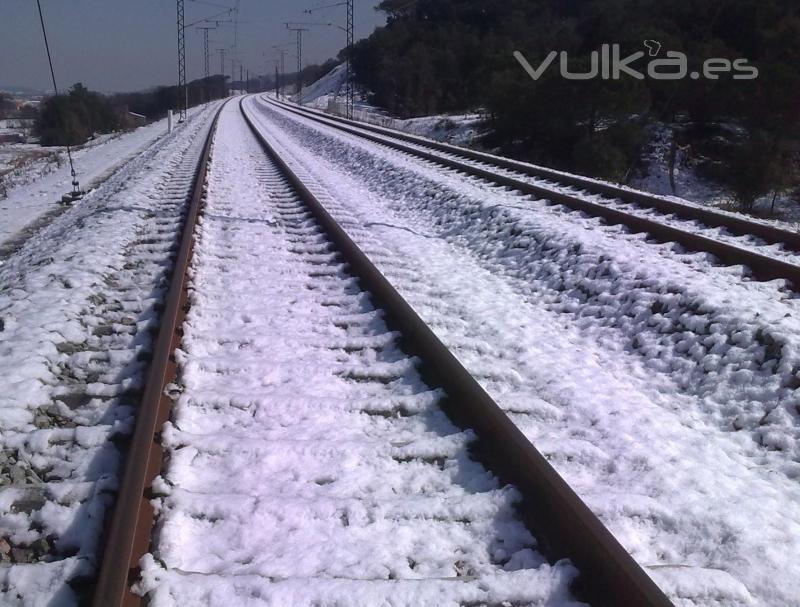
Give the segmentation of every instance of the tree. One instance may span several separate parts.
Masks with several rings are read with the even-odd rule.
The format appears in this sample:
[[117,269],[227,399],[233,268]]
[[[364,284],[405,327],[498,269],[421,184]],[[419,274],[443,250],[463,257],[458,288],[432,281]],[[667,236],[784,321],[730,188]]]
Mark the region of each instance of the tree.
[[11,98],[10,95],[4,92],[0,92],[0,119],[10,117],[11,113],[15,111],[16,107]]
[[[730,0],[686,2],[643,0],[384,0],[377,8],[387,13],[387,25],[356,45],[353,54],[355,77],[369,93],[371,101],[400,117],[479,110],[485,111],[489,133],[484,143],[507,154],[566,169],[620,179],[642,156],[644,134],[650,122],[667,120],[688,139],[687,149],[710,149],[717,179],[734,186],[747,207],[755,193],[783,188],[789,176],[797,174],[795,156],[762,151],[758,138],[781,142],[776,148],[799,149],[800,123],[796,118],[800,89],[800,7],[795,0]],[[715,80],[703,78],[666,81],[645,79],[567,81],[558,75],[558,61],[536,82],[527,76],[511,54],[518,49],[536,66],[550,51],[567,51],[574,72],[588,67],[591,54],[604,43],[620,43],[623,55],[644,50],[643,40],[658,40],[664,50],[682,51],[689,57],[689,71],[702,71],[705,58],[746,59],[761,72],[756,80],[735,80],[730,73]],[[744,132],[744,137],[725,146],[715,145],[721,129]],[[784,167],[780,173],[745,158],[756,152]],[[636,67],[644,69],[647,58]]]

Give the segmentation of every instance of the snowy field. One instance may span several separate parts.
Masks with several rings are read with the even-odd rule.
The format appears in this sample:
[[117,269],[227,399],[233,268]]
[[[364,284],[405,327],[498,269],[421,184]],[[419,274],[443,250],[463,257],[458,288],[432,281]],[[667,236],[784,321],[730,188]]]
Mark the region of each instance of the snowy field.
[[[3,256],[12,250],[29,235],[63,210],[60,201],[62,195],[71,191],[71,178],[64,148],[42,148],[22,143],[4,147],[12,154],[35,154],[36,158],[4,177],[8,185],[5,198],[0,200],[0,264]],[[96,188],[129,160],[141,154],[150,146],[162,139],[167,134],[167,123],[165,119],[120,135],[103,135],[73,151],[77,175],[82,188],[87,191]],[[200,108],[193,108],[190,113],[197,112]],[[42,150],[48,153],[42,156]]]
[[[119,449],[132,429],[154,333],[188,193],[213,112],[211,107],[201,110],[171,136],[160,139],[122,167],[79,204],[68,209],[25,241],[0,267],[0,370],[3,380],[0,411],[0,605],[19,607],[70,607],[88,603],[91,587],[86,584],[97,571],[100,534],[107,508],[118,485]],[[94,166],[98,172],[116,162],[98,147]],[[46,188],[62,177],[57,175],[31,188]],[[148,138],[125,144],[131,152]]]
[[[624,230],[437,167],[250,100],[258,121],[303,174],[314,177],[314,190],[343,223],[365,227],[350,234],[429,323],[636,558],[679,606],[792,606],[800,603],[800,562],[790,556],[800,553],[800,468],[798,393],[800,382],[797,297],[780,281],[761,283],[748,280],[741,269],[718,267],[706,254],[687,254],[672,246],[655,244]],[[411,272],[393,273],[392,259],[417,260]]]
[[[261,605],[337,607],[503,605],[578,606],[566,589],[575,571],[567,562],[546,565],[527,529],[514,516],[515,491],[502,487],[467,455],[471,434],[454,428],[438,407],[441,394],[422,383],[414,361],[397,349],[396,339],[310,217],[266,156],[242,118],[235,102],[225,108],[214,147],[207,202],[192,268],[190,309],[179,359],[181,369],[173,420],[164,432],[170,461],[159,483],[157,533],[153,554],[145,557],[144,578],[138,587],[154,607]],[[411,272],[411,261],[396,260],[394,272]]]

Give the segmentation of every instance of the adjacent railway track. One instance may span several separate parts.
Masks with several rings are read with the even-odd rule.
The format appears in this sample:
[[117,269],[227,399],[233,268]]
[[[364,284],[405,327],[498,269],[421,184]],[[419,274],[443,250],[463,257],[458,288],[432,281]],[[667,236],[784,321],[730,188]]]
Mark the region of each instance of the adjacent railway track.
[[[577,597],[593,605],[624,606],[669,606],[670,601],[430,329],[360,249],[264,137],[240,101],[238,110],[265,154],[258,171],[291,242],[291,251],[303,253],[302,264],[314,266],[308,275],[318,282],[305,288],[325,291],[324,308],[341,307],[342,316],[330,319],[362,345],[341,346],[348,352],[375,351],[375,343],[401,357],[388,366],[406,368],[416,356],[427,395],[439,389],[433,407],[441,407],[457,426],[474,432],[478,443],[468,446],[469,453],[501,480],[514,486],[522,497],[515,511],[536,539],[536,548],[552,563],[567,557],[580,571],[572,589]],[[195,245],[194,236],[201,209],[212,146],[213,128],[201,161],[147,381],[110,530],[94,601],[97,607],[140,605],[142,598],[131,589],[140,577],[140,559],[150,551],[154,516],[151,500],[155,493],[153,483],[162,470],[166,452],[161,429],[169,420],[173,401],[169,387],[180,381],[175,352],[181,343],[188,304],[188,273]],[[345,374],[369,385],[369,398],[381,418],[402,420],[414,395],[392,393],[397,377],[383,365],[377,372],[372,354],[363,359],[364,368],[350,368]],[[450,447],[441,452],[427,446],[426,464],[437,463],[444,470],[461,456]],[[393,465],[409,456],[395,447],[377,445],[374,457]],[[392,334],[374,327],[374,315],[385,319]],[[272,225],[269,221],[247,217],[246,223]],[[400,335],[404,354],[396,352],[395,334]],[[363,309],[363,296],[368,296],[375,308]],[[224,467],[224,455],[216,454],[213,461]],[[346,286],[357,279],[358,292]],[[408,427],[396,421],[405,432],[407,442]],[[249,448],[257,451],[263,447],[256,443]],[[180,508],[180,500],[175,499],[172,508]],[[193,513],[196,518],[205,519],[204,513]]]
[[261,102],[295,115],[412,156],[542,200],[597,217],[612,225],[623,225],[633,233],[645,233],[659,242],[674,242],[689,250],[711,253],[723,264],[747,266],[756,280],[786,279],[800,289],[800,233],[662,197],[439,142],[377,126],[349,120],[262,96]]

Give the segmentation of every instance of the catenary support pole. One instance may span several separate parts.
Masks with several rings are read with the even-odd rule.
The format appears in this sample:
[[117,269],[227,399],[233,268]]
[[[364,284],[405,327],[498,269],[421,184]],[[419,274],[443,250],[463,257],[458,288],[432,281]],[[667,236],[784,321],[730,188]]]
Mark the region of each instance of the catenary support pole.
[[178,86],[177,99],[179,114],[179,121],[183,121],[187,118],[188,95],[186,80],[185,47],[185,21],[184,0],[177,0],[177,22],[178,44]]

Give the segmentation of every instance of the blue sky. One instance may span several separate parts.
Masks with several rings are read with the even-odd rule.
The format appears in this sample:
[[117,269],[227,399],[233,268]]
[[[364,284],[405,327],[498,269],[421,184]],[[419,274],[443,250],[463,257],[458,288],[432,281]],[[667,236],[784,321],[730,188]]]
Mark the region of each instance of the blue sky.
[[[173,84],[177,74],[176,5],[175,0],[41,0],[47,26],[59,87],[64,88],[79,80],[94,90],[117,91],[138,90],[160,84]],[[319,62],[336,54],[345,44],[345,34],[335,25],[344,23],[345,7],[332,8],[309,15],[302,12],[307,8],[336,3],[337,0],[240,0],[239,48],[243,65],[253,71],[265,72],[267,61],[276,57],[271,45],[289,43],[294,37],[284,27],[286,21],[334,22],[334,27],[314,26],[304,37],[304,63]],[[0,85],[50,89],[48,70],[35,0],[0,0]],[[380,0],[355,0],[355,39],[367,36],[385,20],[383,14],[373,10]],[[203,35],[192,27],[186,31],[188,78],[192,79],[203,75]],[[216,4],[233,6],[236,0],[186,0],[186,24],[220,12]],[[231,46],[233,42],[233,27],[224,27],[210,34],[212,49]],[[211,52],[211,73],[219,73],[220,53]],[[296,61],[287,57],[287,71]]]

